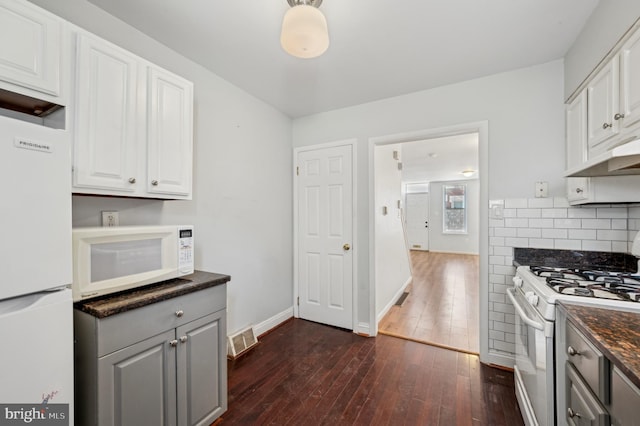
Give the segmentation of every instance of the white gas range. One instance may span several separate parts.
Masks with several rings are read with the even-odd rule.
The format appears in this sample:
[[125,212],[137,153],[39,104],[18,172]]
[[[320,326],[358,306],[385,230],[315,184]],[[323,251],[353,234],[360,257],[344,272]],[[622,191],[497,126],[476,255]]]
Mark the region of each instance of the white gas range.
[[[558,301],[563,301],[640,312],[640,274],[635,272],[553,267],[519,266],[513,279],[514,287],[507,290],[507,294],[515,309],[515,334],[516,360],[514,371],[516,386],[516,394],[525,424],[530,425],[549,425],[562,424],[556,413],[555,376],[555,331],[556,305]],[[640,232],[634,241],[632,254],[640,257]]]

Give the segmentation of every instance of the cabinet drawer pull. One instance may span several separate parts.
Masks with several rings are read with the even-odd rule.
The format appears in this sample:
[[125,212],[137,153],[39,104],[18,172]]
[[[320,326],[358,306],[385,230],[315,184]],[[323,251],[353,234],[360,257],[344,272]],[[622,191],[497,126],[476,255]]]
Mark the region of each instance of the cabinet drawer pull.
[[188,336],[184,335],[179,338],[179,339],[181,343],[185,343],[188,339]]
[[152,186],[156,186],[158,185],[158,181],[156,180],[152,180],[151,182]]
[[602,128],[606,130],[607,128],[611,128],[612,126],[612,124],[610,123],[604,123],[602,126]]
[[172,347],[176,347],[178,343],[178,340],[174,339],[174,340],[169,341],[169,345]]
[[614,116],[614,120],[616,120],[616,121],[621,119],[625,117],[625,115],[624,114],[616,113]]
[[579,194],[583,192],[583,189],[581,188],[576,188],[575,192]]
[[567,411],[568,416],[571,418],[577,417],[579,418],[581,417],[579,413],[575,412],[570,406]]
[[136,179],[133,177],[132,177],[128,179],[128,182],[132,184],[136,183]]
[[580,356],[581,354],[580,352],[575,349],[571,346],[570,345],[567,349],[567,353],[571,356]]
[[182,310],[177,310],[175,313],[175,315],[179,318],[183,317],[184,313],[184,311]]

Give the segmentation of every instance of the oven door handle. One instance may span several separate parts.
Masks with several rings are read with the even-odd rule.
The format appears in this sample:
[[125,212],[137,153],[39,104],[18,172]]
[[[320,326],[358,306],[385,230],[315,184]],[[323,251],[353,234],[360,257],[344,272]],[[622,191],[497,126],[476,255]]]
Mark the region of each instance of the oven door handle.
[[511,288],[507,288],[507,294],[518,314],[526,324],[534,328],[539,330],[544,331],[544,324],[541,323],[529,318],[524,310],[520,305],[516,299],[515,294],[514,296],[515,289]]

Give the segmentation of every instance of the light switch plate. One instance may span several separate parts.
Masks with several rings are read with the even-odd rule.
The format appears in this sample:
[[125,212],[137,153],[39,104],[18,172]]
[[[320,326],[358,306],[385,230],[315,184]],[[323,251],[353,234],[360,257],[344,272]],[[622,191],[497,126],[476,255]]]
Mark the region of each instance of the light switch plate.
[[544,198],[548,197],[548,182],[536,182],[535,185],[535,197],[538,198]]
[[504,200],[490,200],[489,203],[489,215],[491,219],[503,219],[504,217]]

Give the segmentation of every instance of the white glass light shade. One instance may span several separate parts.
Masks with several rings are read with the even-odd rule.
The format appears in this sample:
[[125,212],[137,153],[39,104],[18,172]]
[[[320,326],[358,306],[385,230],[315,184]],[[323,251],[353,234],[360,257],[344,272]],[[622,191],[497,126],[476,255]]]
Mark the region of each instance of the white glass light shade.
[[301,58],[313,58],[319,56],[325,52],[329,45],[329,40],[326,19],[320,10],[314,6],[304,5],[299,5],[289,9],[285,15],[282,23],[281,44],[284,50],[291,55]]
[[465,177],[470,177],[474,175],[475,174],[475,170],[469,169],[467,169],[461,172],[461,174]]

